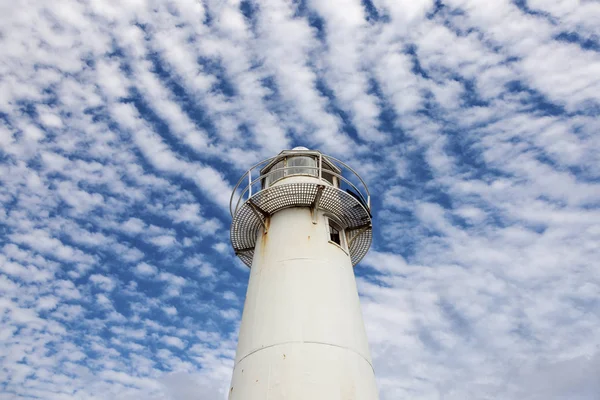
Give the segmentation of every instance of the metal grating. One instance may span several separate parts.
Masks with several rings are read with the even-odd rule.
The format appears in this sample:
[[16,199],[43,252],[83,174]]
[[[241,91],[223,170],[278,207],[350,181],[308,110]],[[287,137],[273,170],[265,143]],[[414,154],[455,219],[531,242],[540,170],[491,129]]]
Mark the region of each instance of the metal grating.
[[[349,250],[353,266],[357,264],[367,252],[371,244],[372,239],[371,218],[365,208],[356,198],[341,190],[331,186],[325,185],[320,201],[319,209],[336,216],[349,231],[349,239],[351,241]],[[318,183],[291,183],[278,185],[265,189],[252,196],[251,201],[261,209],[271,214],[285,208],[294,207],[311,207],[317,193]],[[257,236],[264,220],[264,216],[256,216],[247,200],[236,212],[233,219],[231,229],[231,242],[236,253],[245,264],[251,267]],[[360,229],[366,225],[367,229]]]
[[372,241],[372,229],[370,228],[365,230],[358,230],[355,238],[351,236],[352,240],[349,247],[349,250],[353,265],[358,264],[368,251],[371,245]]

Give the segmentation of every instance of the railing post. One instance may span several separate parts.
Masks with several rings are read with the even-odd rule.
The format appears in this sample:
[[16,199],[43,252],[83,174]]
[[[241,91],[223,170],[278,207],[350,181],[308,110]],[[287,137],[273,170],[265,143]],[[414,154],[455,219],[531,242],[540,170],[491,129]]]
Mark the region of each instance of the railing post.
[[319,170],[318,172],[319,176],[319,181],[322,181],[322,155],[323,154],[319,153]]
[[248,198],[249,200],[252,196],[252,183],[251,172],[251,168],[248,172],[248,179],[249,185]]

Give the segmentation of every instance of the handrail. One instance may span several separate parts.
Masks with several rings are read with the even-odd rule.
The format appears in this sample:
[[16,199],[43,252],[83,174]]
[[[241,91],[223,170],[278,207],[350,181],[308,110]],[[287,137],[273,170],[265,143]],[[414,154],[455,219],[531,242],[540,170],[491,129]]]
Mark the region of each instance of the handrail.
[[[325,158],[329,160],[333,160],[340,164],[352,172],[360,181],[365,189],[366,192],[368,197],[368,204],[370,210],[370,193],[366,184],[364,181],[356,171],[348,165],[340,160],[331,156],[326,156],[324,155]],[[332,164],[336,164],[334,163],[332,162]]]
[[[281,179],[293,176],[310,176],[322,181],[326,180],[322,177],[324,170],[329,175],[335,176],[355,190],[367,207],[367,211],[370,211],[370,193],[366,184],[356,171],[343,162],[333,157],[325,155],[317,151],[303,150],[297,151],[290,151],[286,154],[281,154],[264,160],[255,164],[242,175],[233,190],[230,199],[229,206],[232,217],[237,213],[241,202],[247,192],[249,198],[265,189],[261,188],[258,192],[253,193],[252,188],[256,183],[276,173],[286,173],[284,171],[301,169],[306,170],[316,171],[316,175],[310,174],[297,174],[285,175]],[[276,169],[272,169],[264,174],[260,174],[256,179],[252,179],[252,171],[258,168],[261,169],[276,159],[289,156],[318,156],[318,166],[288,166]],[[323,169],[323,158],[332,165],[345,168],[358,178],[366,193],[366,200],[362,191],[354,184],[340,173],[329,169]],[[235,195],[247,176],[248,182],[239,195],[238,200],[233,209],[233,203]]]
[[[239,208],[241,200],[243,199],[245,194],[251,190],[252,185],[261,180],[272,174],[273,174],[290,169],[294,169],[301,168],[305,169],[318,170],[318,167],[300,166],[293,166],[289,167],[285,167],[270,171],[260,176],[253,181],[247,186],[245,188],[240,195],[236,204],[235,210],[233,211],[232,215],[236,215],[235,214]],[[341,175],[333,171],[327,170],[327,173],[337,177],[351,186],[356,192],[360,197],[363,203],[368,203],[368,201],[357,187],[350,181]],[[309,174],[294,174],[285,176],[282,179],[292,176],[305,176],[316,177],[315,175]],[[367,211],[371,212],[370,211],[370,206],[367,206]]]
[[252,167],[245,172],[239,180],[234,188],[230,197],[230,201],[229,206],[231,215],[233,216],[232,209],[232,205],[233,199],[238,188],[247,175],[258,166],[267,163],[280,156],[275,156],[270,158],[269,158],[262,161],[253,165]]

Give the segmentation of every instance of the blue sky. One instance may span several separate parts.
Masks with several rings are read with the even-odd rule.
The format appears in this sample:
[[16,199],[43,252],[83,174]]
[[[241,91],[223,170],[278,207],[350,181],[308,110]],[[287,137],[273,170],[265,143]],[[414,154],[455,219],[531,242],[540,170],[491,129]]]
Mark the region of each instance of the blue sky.
[[226,398],[248,273],[229,247],[227,204],[232,187],[247,167],[288,147],[307,146],[345,160],[365,178],[373,193],[374,241],[371,251],[355,270],[382,400],[411,399],[597,399],[600,392],[600,89],[600,2],[592,0],[449,0],[225,1],[66,0],[57,2],[1,0],[0,5],[0,379],[0,399],[101,399],[209,400]]

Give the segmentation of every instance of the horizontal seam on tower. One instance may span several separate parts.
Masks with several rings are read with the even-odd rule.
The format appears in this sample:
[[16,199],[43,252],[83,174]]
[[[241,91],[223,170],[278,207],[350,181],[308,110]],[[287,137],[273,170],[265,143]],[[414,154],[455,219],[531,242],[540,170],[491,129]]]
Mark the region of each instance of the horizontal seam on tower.
[[364,360],[365,360],[374,372],[374,368],[370,361],[363,355],[355,350],[348,347],[338,345],[329,343],[313,341],[291,341],[287,342],[278,343],[274,344],[254,350],[249,353],[243,357],[235,364],[234,369],[238,365],[245,359],[250,356],[263,350],[274,347],[289,344],[316,344],[329,346],[344,349],[352,352],[360,356]]

